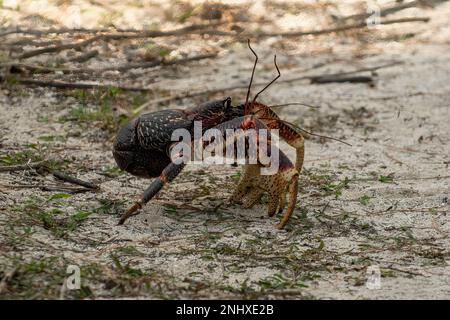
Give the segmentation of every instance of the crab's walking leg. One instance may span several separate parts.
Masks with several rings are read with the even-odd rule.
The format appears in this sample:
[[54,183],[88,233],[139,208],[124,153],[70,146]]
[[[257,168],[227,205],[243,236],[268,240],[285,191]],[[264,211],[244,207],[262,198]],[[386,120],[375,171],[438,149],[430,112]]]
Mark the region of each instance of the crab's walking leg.
[[[289,203],[288,208],[285,212],[282,220],[277,226],[282,229],[292,214],[295,207],[297,192],[297,186],[298,172],[295,167],[284,153],[271,143],[270,132],[267,132],[267,144],[271,146],[272,151],[277,151],[279,155],[279,169],[274,175],[261,175],[262,164],[246,164],[243,176],[231,198],[232,202],[242,202],[243,206],[247,208],[251,207],[260,199],[264,192],[268,192],[268,215],[273,216],[278,211],[283,211],[286,201],[286,193],[289,192]],[[261,120],[254,116],[244,116],[222,123],[214,128],[225,134],[226,129],[242,129],[244,130],[253,129],[257,130],[257,136],[259,142],[259,129],[263,129],[268,130],[268,127]]]
[[136,211],[140,209],[156,195],[162,188],[165,184],[170,182],[181,172],[185,165],[183,162],[178,164],[172,162],[163,170],[160,176],[156,178],[144,192],[141,196],[122,216],[118,224],[121,225],[130,217],[137,214]]
[[[282,121],[280,119],[276,113],[268,106],[256,102],[249,105],[249,112],[261,119],[269,129],[278,129],[281,138],[282,138],[291,146],[296,149],[296,160],[295,167],[298,173],[300,173],[302,169],[304,160],[304,137],[298,132]],[[289,186],[288,194],[290,195],[290,199],[288,207],[282,220],[278,226],[279,228],[283,228],[289,219],[289,214],[293,212],[295,205],[292,200],[297,198],[298,186],[298,179],[294,179]],[[285,204],[285,199],[281,199],[281,211]],[[284,197],[283,193],[280,197]]]

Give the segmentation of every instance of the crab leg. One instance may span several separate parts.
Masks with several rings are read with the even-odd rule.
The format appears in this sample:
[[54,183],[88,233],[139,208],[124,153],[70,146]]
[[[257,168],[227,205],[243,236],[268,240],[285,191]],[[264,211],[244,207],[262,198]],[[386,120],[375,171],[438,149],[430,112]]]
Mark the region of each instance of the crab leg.
[[172,162],[163,170],[160,176],[153,180],[149,187],[148,187],[137,201],[124,213],[120,219],[118,224],[121,225],[130,217],[137,214],[137,211],[140,209],[148,202],[162,189],[165,184],[170,182],[181,172],[185,165],[185,163],[176,164]]
[[[298,185],[298,171],[285,154],[280,150],[276,150],[279,155],[279,169],[277,173],[273,175],[261,175],[262,164],[246,164],[244,174],[230,200],[234,202],[242,202],[243,206],[247,208],[251,207],[260,199],[264,192],[268,192],[268,215],[273,216],[277,211],[282,212],[286,203],[286,193],[289,193],[289,201],[288,206],[281,221],[277,226],[280,229],[284,227],[295,209]],[[223,135],[228,128],[239,129],[245,130],[250,129],[264,129],[269,130],[266,124],[255,116],[244,116],[223,123],[213,128],[220,130]],[[268,132],[267,143],[271,143],[270,136],[270,132]],[[272,144],[272,151],[277,148]],[[299,164],[300,168],[303,158],[300,157],[301,161]]]

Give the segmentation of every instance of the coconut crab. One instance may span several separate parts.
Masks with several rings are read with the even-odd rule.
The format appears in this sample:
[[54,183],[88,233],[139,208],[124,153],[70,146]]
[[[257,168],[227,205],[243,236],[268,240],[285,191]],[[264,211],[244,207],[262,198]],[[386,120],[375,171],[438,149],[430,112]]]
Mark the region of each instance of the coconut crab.
[[113,155],[119,167],[135,176],[150,178],[155,178],[150,185],[139,198],[121,217],[119,224],[123,224],[130,216],[134,215],[162,189],[165,184],[169,183],[182,171],[186,164],[184,161],[176,161],[186,156],[180,153],[174,158],[171,152],[179,142],[173,141],[172,134],[176,129],[184,129],[192,133],[195,121],[200,121],[204,130],[213,129],[218,130],[224,137],[228,129],[255,130],[260,130],[264,129],[268,131],[267,142],[270,146],[272,142],[270,131],[276,129],[280,137],[296,150],[296,160],[294,165],[282,151],[271,145],[272,150],[277,150],[279,165],[278,171],[272,175],[262,175],[261,170],[265,166],[261,163],[247,163],[244,167],[244,172],[237,186],[229,200],[234,203],[241,203],[244,208],[250,208],[256,204],[266,192],[268,199],[268,212],[269,218],[284,211],[283,217],[277,226],[280,230],[286,225],[294,210],[296,204],[298,188],[298,177],[303,165],[304,155],[304,137],[288,123],[280,119],[276,113],[270,107],[257,101],[258,96],[277,80],[281,75],[274,55],[274,62],[278,75],[256,94],[250,102],[249,98],[258,57],[248,41],[248,45],[255,58],[245,103],[233,107],[231,97],[207,102],[191,108],[183,109],[169,109],[143,114],[131,121],[118,132],[113,148]]

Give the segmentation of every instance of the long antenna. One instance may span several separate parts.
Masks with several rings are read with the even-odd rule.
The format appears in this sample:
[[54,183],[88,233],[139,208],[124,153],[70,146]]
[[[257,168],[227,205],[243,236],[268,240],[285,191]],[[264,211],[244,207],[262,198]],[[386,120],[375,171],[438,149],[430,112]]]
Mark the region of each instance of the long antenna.
[[271,105],[268,107],[278,107],[295,106],[304,106],[315,109],[319,109],[320,107],[321,106],[317,106],[304,103],[296,102],[294,103],[289,103],[281,104]]
[[328,136],[318,134],[310,132],[291,122],[284,120],[271,117],[259,117],[259,119],[263,119],[272,120],[283,123],[294,128],[306,133],[310,135],[324,138],[336,141],[344,144],[349,146],[353,146],[351,144],[344,141],[340,139]]
[[258,56],[254,50],[252,48],[250,44],[250,39],[248,39],[248,46],[251,51],[254,55],[255,56],[255,60],[251,76],[250,82],[248,88],[245,105],[244,106],[244,114],[247,114],[247,110],[248,108],[247,104],[249,99],[251,88],[253,80],[256,67],[258,60]]
[[271,85],[279,78],[281,77],[281,75],[280,71],[276,62],[276,55],[274,55],[274,62],[276,69],[278,73],[278,75],[268,84],[260,91],[257,93],[253,99],[252,103],[254,103],[259,95],[260,94],[264,91]]

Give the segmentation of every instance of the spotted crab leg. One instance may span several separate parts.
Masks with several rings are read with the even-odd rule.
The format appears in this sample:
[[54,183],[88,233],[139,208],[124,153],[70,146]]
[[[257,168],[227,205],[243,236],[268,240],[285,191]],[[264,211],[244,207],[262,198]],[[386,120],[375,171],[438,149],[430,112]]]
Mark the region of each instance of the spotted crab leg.
[[[282,219],[277,227],[282,228],[286,225],[295,208],[297,196],[298,182],[298,171],[285,154],[274,145],[272,143],[271,148],[272,152],[276,150],[279,156],[279,167],[277,172],[272,175],[261,175],[261,170],[264,166],[260,164],[249,164],[245,165],[244,173],[237,187],[230,200],[233,202],[242,202],[244,207],[249,208],[253,206],[261,197],[266,191],[268,194],[268,214],[271,218],[276,212],[282,212],[285,206],[287,193],[289,196],[289,201],[287,210],[285,211]],[[213,128],[220,130],[223,134],[228,129],[241,129],[245,130],[252,129],[268,129],[267,125],[255,116],[244,116],[223,123]],[[270,135],[268,131],[267,143],[271,144]]]
[[118,223],[120,226],[130,217],[134,215],[138,214],[138,210],[142,209],[143,206],[148,202],[162,189],[164,185],[170,182],[181,172],[185,165],[183,162],[179,164],[172,162],[163,170],[160,176],[153,180],[149,187],[148,187],[137,201],[123,214]]

